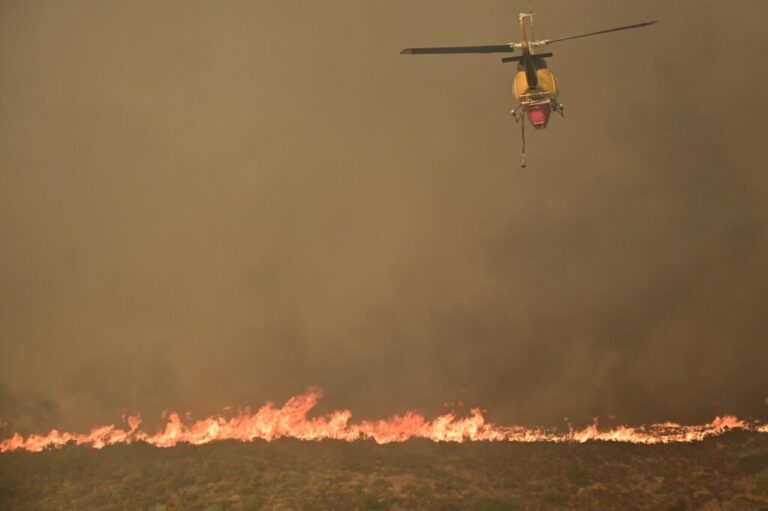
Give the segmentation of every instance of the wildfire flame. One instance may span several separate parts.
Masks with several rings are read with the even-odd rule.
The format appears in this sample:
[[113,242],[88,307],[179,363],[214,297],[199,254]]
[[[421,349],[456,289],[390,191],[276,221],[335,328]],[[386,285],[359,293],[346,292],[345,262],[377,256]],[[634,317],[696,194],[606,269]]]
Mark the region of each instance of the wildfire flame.
[[279,409],[270,401],[253,414],[247,408],[234,417],[213,416],[188,424],[184,424],[177,413],[170,413],[163,429],[152,435],[140,430],[141,420],[138,416],[126,417],[127,429],[121,429],[112,425],[96,427],[86,434],[67,433],[53,430],[46,435],[30,435],[25,438],[18,433],[0,443],[0,453],[21,449],[34,453],[68,444],[85,445],[98,449],[108,445],[144,442],[160,448],[172,447],[182,443],[197,445],[224,440],[252,441],[257,439],[268,441],[284,438],[293,438],[308,441],[335,440],[343,441],[372,440],[379,444],[402,442],[415,438],[426,439],[436,442],[500,441],[519,442],[582,443],[590,441],[602,441],[652,445],[673,443],[696,442],[734,430],[768,433],[768,424],[749,423],[732,416],[719,417],[707,424],[686,426],[671,422],[638,427],[621,426],[610,430],[600,430],[596,423],[583,429],[564,432],[518,426],[498,426],[487,423],[480,409],[473,409],[468,417],[460,418],[451,413],[440,416],[430,421],[413,411],[384,420],[350,423],[352,413],[347,410],[336,411],[326,416],[309,418],[308,414],[315,406],[321,396],[320,390],[311,390],[304,394],[291,398]]

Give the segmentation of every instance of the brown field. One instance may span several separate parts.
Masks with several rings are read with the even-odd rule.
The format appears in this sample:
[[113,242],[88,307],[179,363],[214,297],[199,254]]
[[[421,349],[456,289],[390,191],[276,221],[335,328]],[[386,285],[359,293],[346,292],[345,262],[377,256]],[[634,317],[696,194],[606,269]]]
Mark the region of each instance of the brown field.
[[288,440],[249,443],[225,442],[198,447],[185,446],[161,450],[144,444],[108,447],[100,451],[76,446],[34,454],[18,452],[0,455],[0,509],[18,511],[70,510],[231,511],[256,510],[571,510],[649,509],[656,510],[768,510],[768,435],[733,433],[697,444],[656,446],[597,443],[578,445],[486,443],[466,444],[435,444],[421,440],[380,446],[370,442],[345,443],[333,442],[314,443]]

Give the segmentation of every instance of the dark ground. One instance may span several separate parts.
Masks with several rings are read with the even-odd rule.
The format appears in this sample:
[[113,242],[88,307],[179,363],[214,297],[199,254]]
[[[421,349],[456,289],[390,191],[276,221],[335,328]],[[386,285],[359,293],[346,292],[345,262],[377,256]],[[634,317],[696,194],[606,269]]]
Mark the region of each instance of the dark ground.
[[0,510],[188,510],[308,510],[506,510],[549,509],[758,510],[768,510],[768,435],[733,433],[694,445],[643,446],[597,443],[580,445],[464,444],[434,444],[422,441],[380,446],[370,442],[347,444],[337,442],[309,443],[287,440],[246,444],[232,442],[158,449],[143,444],[108,447],[100,451],[74,447],[34,454],[14,453],[0,455]]

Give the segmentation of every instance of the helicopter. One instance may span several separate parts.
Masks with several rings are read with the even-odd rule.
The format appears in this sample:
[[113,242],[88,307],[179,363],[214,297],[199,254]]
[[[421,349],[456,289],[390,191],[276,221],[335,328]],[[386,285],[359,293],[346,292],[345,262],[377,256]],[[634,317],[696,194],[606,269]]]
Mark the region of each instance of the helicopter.
[[402,50],[401,54],[424,55],[514,53],[517,49],[521,50],[521,55],[502,57],[502,63],[517,63],[517,70],[513,84],[513,92],[517,105],[511,112],[516,122],[521,124],[522,145],[521,150],[521,167],[527,167],[525,121],[526,117],[534,129],[541,130],[547,128],[552,112],[557,112],[564,118],[564,107],[559,101],[559,87],[555,75],[548,69],[547,58],[554,57],[552,52],[536,53],[537,48],[563,41],[620,31],[648,26],[657,23],[657,20],[554,39],[533,39],[534,29],[534,13],[531,11],[518,14],[521,36],[521,41],[497,45],[409,48]]

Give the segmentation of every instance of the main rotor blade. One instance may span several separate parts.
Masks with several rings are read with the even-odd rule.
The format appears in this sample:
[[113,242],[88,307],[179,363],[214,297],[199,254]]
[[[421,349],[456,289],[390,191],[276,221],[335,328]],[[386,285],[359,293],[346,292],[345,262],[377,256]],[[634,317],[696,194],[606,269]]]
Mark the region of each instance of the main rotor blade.
[[657,20],[646,22],[632,25],[609,29],[588,33],[565,37],[554,39],[548,39],[532,42],[531,45],[536,46],[545,45],[557,42],[586,37],[596,35],[619,31],[643,27],[655,24]]
[[511,53],[515,51],[514,47],[508,43],[503,45],[473,46],[441,47],[408,48],[401,51],[401,54],[478,54],[501,53]]

